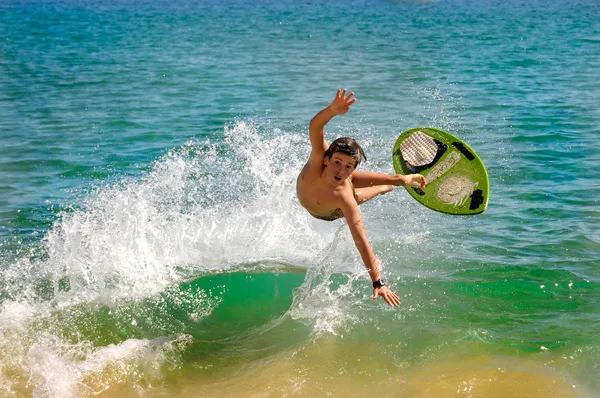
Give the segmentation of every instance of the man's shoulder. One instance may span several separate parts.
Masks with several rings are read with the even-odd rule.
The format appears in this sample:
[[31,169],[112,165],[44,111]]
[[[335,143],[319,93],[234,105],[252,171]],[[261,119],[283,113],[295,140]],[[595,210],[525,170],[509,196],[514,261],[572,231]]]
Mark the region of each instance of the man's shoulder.
[[345,201],[355,200],[354,199],[354,194],[351,182],[347,180],[334,189],[334,196],[339,199]]

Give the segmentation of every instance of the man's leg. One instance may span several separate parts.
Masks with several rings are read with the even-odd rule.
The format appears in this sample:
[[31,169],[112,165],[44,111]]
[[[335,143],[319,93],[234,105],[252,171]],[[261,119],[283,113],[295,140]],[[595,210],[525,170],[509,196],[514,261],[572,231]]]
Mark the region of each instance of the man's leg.
[[359,205],[379,195],[381,195],[391,191],[395,188],[391,185],[380,185],[378,186],[374,186],[363,188],[356,188],[355,190],[357,197],[357,201]]

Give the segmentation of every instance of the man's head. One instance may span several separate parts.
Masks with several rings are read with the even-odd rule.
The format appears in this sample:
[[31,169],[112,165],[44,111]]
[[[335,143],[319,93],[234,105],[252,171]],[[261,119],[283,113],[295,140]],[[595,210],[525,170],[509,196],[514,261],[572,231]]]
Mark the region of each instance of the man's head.
[[348,137],[341,137],[333,141],[325,153],[325,157],[331,160],[334,153],[342,153],[348,155],[352,157],[356,160],[355,169],[359,165],[362,159],[367,160],[363,150],[359,144],[353,139]]

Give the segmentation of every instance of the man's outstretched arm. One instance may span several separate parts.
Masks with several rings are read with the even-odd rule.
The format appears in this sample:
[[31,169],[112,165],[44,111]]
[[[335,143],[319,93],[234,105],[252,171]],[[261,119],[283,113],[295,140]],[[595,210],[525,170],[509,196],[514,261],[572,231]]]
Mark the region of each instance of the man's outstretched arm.
[[359,171],[357,170],[352,173],[352,179],[353,183],[356,188],[363,188],[382,185],[406,186],[424,189],[427,181],[421,174],[410,174],[404,175],[398,174],[394,175],[382,174],[373,172]]
[[384,285],[376,286],[374,282],[381,281],[381,273],[378,261],[368,240],[359,210],[354,198],[350,196],[344,199],[341,207],[347,222],[357,249],[369,273],[371,280],[374,284],[373,299],[375,299],[379,296],[383,297],[384,301],[391,306],[398,306],[400,303],[400,299],[397,294]]

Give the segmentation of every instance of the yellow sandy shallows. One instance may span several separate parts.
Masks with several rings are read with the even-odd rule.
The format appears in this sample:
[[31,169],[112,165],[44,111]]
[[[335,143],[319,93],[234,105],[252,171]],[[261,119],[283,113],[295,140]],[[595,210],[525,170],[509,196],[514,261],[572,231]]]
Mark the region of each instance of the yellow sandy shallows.
[[[589,396],[582,387],[569,380],[569,376],[552,367],[546,366],[547,356],[507,357],[492,357],[481,352],[481,347],[466,346],[451,350],[455,353],[440,360],[426,355],[420,364],[404,362],[402,358],[392,358],[386,354],[378,355],[376,343],[349,344],[338,336],[324,336],[303,346],[263,360],[250,363],[231,364],[227,369],[199,374],[191,369],[169,372],[167,378],[159,377],[161,369],[155,369],[158,374],[139,369],[133,363],[131,368],[120,366],[107,366],[103,371],[80,375],[78,386],[69,392],[76,397],[191,397],[327,397],[368,397],[376,395],[382,397],[432,398],[473,397],[498,398],[515,397],[556,398],[580,398]],[[23,388],[12,388],[13,392],[19,391],[22,396],[31,396],[34,388],[26,383],[27,375],[22,375]],[[434,350],[433,356],[445,355]]]
[[[428,398],[473,397],[499,398],[514,397],[559,398],[577,398],[583,396],[576,386],[566,380],[565,376],[539,362],[531,362],[515,358],[501,359],[482,356],[462,360],[458,359],[424,364],[420,367],[377,360],[370,347],[358,347],[349,353],[345,361],[340,361],[339,352],[333,355],[336,343],[322,338],[319,342],[263,363],[245,366],[234,373],[180,384],[181,388],[171,392],[169,396],[186,397],[353,397],[367,397],[371,396]],[[164,391],[147,396],[163,396]]]

